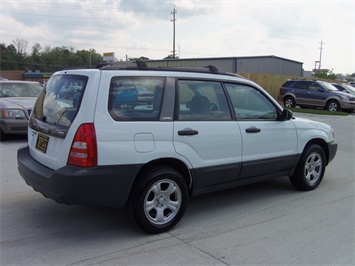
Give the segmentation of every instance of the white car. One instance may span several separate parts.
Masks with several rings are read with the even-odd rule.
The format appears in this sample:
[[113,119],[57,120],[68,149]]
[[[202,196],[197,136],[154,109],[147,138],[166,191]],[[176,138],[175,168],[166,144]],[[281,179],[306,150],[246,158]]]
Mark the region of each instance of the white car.
[[30,114],[38,95],[42,90],[42,86],[38,82],[28,81],[0,80],[0,140],[2,141],[8,138],[9,135],[23,135],[27,134],[28,123]]
[[[88,204],[121,208],[126,206],[138,227],[149,233],[160,233],[172,229],[183,216],[189,197],[201,194],[234,187],[271,178],[289,176],[293,185],[299,190],[313,190],[321,183],[327,165],[334,157],[338,148],[330,125],[304,119],[294,118],[291,112],[283,108],[263,89],[253,82],[238,76],[219,72],[213,67],[198,69],[150,68],[138,62],[136,69],[107,66],[100,69],[76,69],[59,71],[50,78],[44,91],[39,97],[30,119],[28,134],[28,146],[18,150],[18,169],[24,180],[37,191],[41,192],[44,196],[65,204]],[[132,104],[132,96],[126,85],[147,87],[154,95],[152,103]],[[58,97],[65,82],[74,82],[82,87],[75,99]]]

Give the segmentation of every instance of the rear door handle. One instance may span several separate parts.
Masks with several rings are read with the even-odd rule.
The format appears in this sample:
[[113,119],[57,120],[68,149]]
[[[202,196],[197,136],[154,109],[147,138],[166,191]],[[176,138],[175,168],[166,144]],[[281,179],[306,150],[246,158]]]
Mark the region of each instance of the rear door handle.
[[178,135],[183,136],[188,136],[197,135],[199,132],[197,130],[189,129],[182,129],[184,130],[179,130],[178,133]]
[[250,127],[245,130],[247,134],[248,133],[257,133],[261,132],[261,129],[254,127]]

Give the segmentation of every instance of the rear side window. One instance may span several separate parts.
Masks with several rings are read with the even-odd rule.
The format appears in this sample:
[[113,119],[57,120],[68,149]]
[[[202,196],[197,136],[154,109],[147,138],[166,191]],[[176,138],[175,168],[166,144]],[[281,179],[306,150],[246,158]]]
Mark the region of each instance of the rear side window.
[[69,127],[75,118],[81,102],[82,96],[89,77],[77,75],[57,75],[51,77],[42,91],[37,100],[32,116],[35,118],[50,124],[53,124],[57,126]]
[[301,82],[296,82],[294,86],[294,88],[306,90],[308,90],[310,83],[311,82],[305,81],[299,81]]
[[112,118],[117,121],[140,121],[158,120],[160,113],[163,94],[163,90],[165,82],[165,78],[159,77],[113,77],[110,82],[108,105],[108,110]]

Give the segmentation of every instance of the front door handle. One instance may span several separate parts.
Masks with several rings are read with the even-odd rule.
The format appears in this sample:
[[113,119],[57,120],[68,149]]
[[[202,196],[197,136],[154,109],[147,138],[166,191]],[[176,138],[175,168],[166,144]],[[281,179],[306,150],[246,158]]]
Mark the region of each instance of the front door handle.
[[257,133],[261,132],[261,129],[254,127],[250,127],[245,130],[247,134],[248,133]]
[[178,133],[178,135],[183,136],[188,136],[197,135],[199,132],[197,130],[189,129],[182,129],[184,130],[179,130]]

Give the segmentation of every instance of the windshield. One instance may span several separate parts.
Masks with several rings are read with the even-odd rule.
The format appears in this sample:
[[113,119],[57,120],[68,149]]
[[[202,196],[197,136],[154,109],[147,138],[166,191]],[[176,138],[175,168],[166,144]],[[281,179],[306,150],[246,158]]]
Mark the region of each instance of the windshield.
[[355,93],[355,87],[352,86],[347,84],[343,84],[342,86],[347,90],[350,92]]
[[322,86],[324,88],[328,91],[338,91],[338,89],[334,86],[331,84],[327,82],[319,81],[319,82]]
[[10,82],[6,83],[7,82],[1,82],[0,85],[0,98],[7,97],[38,97],[42,89],[42,87],[39,83],[29,82],[28,83],[22,82],[17,82],[19,83],[14,82]]
[[33,117],[47,123],[68,127],[71,125],[76,115],[80,105],[82,96],[89,77],[76,75],[55,75],[50,78],[46,86],[38,98],[35,108],[33,112]]

